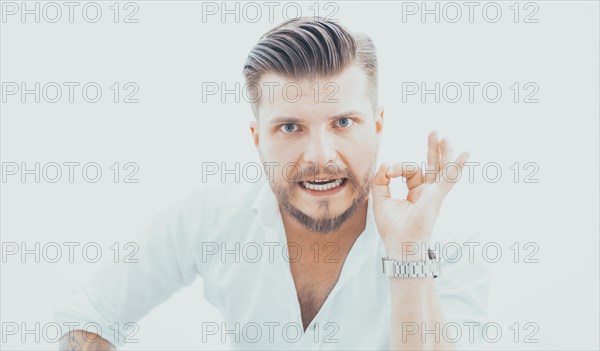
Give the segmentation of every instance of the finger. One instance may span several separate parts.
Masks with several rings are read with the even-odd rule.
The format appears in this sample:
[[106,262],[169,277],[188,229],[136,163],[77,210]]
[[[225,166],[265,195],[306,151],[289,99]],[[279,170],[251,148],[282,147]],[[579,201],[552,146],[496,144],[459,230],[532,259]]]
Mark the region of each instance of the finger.
[[443,137],[440,141],[441,163],[441,167],[443,168],[447,163],[451,162],[454,158],[454,154],[453,149],[448,139]]
[[438,131],[431,131],[429,135],[428,136],[428,144],[427,163],[430,164],[434,164],[435,162],[439,162],[440,157],[439,156],[439,151],[438,147],[439,139],[437,132]]
[[407,200],[412,203],[417,203],[415,202],[419,199],[424,188],[425,187],[418,187],[413,190],[409,191],[407,195]]
[[383,200],[391,198],[391,193],[389,187],[390,179],[386,177],[386,173],[390,167],[387,163],[383,162],[380,166],[378,170],[375,174],[372,181],[371,191],[373,197],[374,205],[376,205]]
[[445,196],[462,177],[462,172],[465,163],[468,159],[470,155],[469,152],[462,152],[456,159],[456,160],[447,164],[442,171],[439,184],[440,191],[442,196]]
[[396,163],[391,166],[385,175],[389,178],[393,178],[402,177],[406,178],[407,188],[410,190],[422,184],[424,181],[421,170],[418,164],[409,162],[407,163]]
[[428,142],[427,163],[425,171],[425,180],[427,183],[431,183],[436,180],[437,173],[441,167],[440,166],[440,160],[439,139],[438,135],[436,131],[431,131],[428,137]]

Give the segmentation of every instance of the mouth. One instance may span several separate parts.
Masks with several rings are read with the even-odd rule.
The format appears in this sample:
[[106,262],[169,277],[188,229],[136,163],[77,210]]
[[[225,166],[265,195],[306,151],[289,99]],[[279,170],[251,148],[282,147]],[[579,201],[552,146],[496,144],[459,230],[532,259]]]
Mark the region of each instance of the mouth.
[[306,181],[302,181],[297,183],[302,189],[311,194],[316,195],[330,195],[339,192],[343,188],[344,188],[347,182],[347,178],[339,178],[335,179],[320,180]]

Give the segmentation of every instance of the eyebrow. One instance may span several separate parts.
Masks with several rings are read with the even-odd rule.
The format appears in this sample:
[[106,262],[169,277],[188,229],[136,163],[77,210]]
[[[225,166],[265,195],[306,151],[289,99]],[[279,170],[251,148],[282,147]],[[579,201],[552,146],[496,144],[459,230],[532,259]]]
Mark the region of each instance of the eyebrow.
[[[291,117],[281,116],[283,117],[278,117],[272,120],[269,124],[273,125],[291,123],[299,123],[303,121],[303,119],[295,117]],[[361,114],[357,111],[353,110],[337,114],[328,118],[330,119],[328,120],[332,120],[344,117],[353,116],[361,116]]]

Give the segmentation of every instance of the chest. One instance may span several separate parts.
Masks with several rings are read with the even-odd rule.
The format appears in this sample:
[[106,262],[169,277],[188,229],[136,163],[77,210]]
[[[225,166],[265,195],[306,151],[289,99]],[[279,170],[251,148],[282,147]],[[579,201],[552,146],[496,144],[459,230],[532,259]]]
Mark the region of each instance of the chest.
[[[228,329],[234,329],[239,322],[241,336],[240,341],[243,349],[315,349],[318,344],[320,349],[386,349],[389,338],[389,279],[382,275],[380,269],[381,261],[376,259],[363,260],[354,255],[336,257],[329,254],[335,250],[322,246],[318,256],[317,250],[303,247],[287,254],[281,253],[285,247],[280,246],[271,257],[265,249],[261,260],[253,261],[243,258],[239,263],[230,259],[222,261],[218,255],[210,256],[209,267],[203,276],[206,298],[222,313]],[[254,342],[252,334],[247,341],[241,331],[250,331],[257,324],[261,326],[262,335],[259,342]],[[305,330],[296,337],[296,328],[300,322]],[[273,330],[269,329],[272,323],[277,323]],[[300,256],[308,260],[296,260]],[[236,339],[228,335],[228,340]],[[361,335],[370,335],[366,339]]]
[[301,260],[297,262],[290,262],[290,267],[294,282],[300,307],[304,330],[308,326],[318,313],[338,281],[343,264],[340,260],[333,260],[330,262],[317,262]]

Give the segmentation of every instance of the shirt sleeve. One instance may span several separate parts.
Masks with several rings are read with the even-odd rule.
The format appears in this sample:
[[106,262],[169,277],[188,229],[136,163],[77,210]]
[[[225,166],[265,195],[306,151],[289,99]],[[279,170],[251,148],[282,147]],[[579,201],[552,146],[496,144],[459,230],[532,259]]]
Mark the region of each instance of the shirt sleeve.
[[93,274],[83,280],[66,298],[63,304],[55,309],[54,318],[62,325],[75,325],[74,329],[83,329],[98,334],[117,347],[122,346],[137,328],[135,323],[156,306],[166,300],[176,291],[192,283],[201,272],[193,255],[194,241],[201,240],[204,229],[203,192],[197,191],[170,208],[163,211],[132,239],[139,249],[134,256],[137,262],[108,263],[103,265]]
[[481,255],[475,255],[469,252],[469,247],[481,249],[483,234],[483,229],[473,229],[461,236],[460,240],[441,242],[438,253],[440,257],[441,273],[436,282],[437,289],[441,304],[446,316],[446,324],[440,328],[445,340],[453,342],[457,350],[479,349],[482,339],[482,328],[488,321],[489,270],[487,265],[482,259]]

